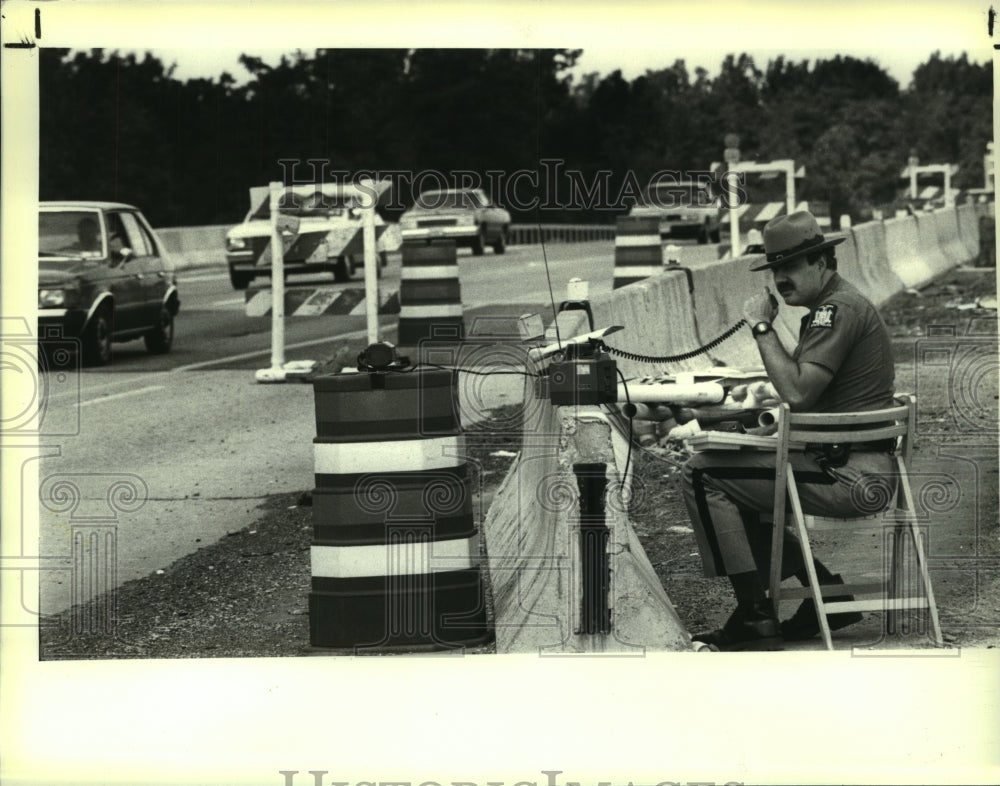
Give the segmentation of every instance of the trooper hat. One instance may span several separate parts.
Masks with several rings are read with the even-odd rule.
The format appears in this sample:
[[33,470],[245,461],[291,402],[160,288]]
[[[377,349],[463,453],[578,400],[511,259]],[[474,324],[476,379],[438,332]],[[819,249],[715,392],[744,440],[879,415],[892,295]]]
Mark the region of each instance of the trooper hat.
[[786,263],[806,254],[810,254],[836,245],[844,241],[845,237],[825,239],[814,216],[807,211],[800,211],[772,218],[763,228],[763,241],[765,258],[751,265],[750,270],[755,271],[770,269]]

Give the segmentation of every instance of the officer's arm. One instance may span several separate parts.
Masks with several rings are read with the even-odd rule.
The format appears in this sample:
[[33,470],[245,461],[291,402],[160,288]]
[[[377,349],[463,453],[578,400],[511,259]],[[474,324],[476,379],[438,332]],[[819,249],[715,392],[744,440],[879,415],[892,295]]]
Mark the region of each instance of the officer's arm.
[[793,411],[807,410],[814,405],[833,377],[833,372],[821,365],[810,362],[797,362],[789,355],[773,330],[755,338],[756,342],[769,379],[783,401],[787,402]]

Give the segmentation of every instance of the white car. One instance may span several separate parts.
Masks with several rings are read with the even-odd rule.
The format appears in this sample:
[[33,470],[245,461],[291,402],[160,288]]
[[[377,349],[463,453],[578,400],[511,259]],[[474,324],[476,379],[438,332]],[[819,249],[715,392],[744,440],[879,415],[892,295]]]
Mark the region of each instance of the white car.
[[721,201],[708,184],[685,181],[681,182],[662,182],[650,187],[644,195],[642,203],[633,206],[629,214],[633,216],[651,216],[660,218],[660,235],[662,240],[686,238],[695,239],[701,244],[720,242],[720,219]]
[[399,224],[403,241],[407,242],[446,239],[454,240],[457,246],[471,248],[474,255],[482,255],[487,245],[491,246],[497,255],[505,252],[511,218],[508,211],[491,203],[483,190],[478,188],[425,191],[419,195],[413,207],[400,217]]
[[[284,274],[332,273],[336,282],[350,281],[363,266],[363,199],[368,195],[351,185],[322,184],[293,186],[285,188],[278,211],[298,228],[294,231],[285,230]],[[251,207],[242,223],[229,230],[226,237],[226,258],[233,287],[242,291],[257,277],[271,277],[271,232],[270,197],[268,187],[252,187],[250,191]],[[375,213],[376,249],[380,274],[388,259],[384,236],[387,226],[384,220]]]

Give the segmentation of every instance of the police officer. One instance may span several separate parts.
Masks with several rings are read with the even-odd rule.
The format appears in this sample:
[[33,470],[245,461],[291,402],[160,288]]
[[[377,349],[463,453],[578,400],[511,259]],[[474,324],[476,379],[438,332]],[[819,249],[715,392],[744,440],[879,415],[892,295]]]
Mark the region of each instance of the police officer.
[[[753,264],[752,271],[771,270],[775,292],[789,305],[809,307],[801,322],[798,343],[790,354],[772,329],[779,305],[768,287],[746,300],[743,309],[771,383],[793,411],[844,412],[873,410],[893,406],[894,367],[889,334],[876,307],[854,286],[838,274],[834,247],[845,238],[825,239],[811,213],[802,211],[772,219],[763,230],[764,259]],[[791,619],[780,624],[765,592],[769,571],[775,464],[773,451],[710,451],[694,454],[683,470],[683,493],[696,535],[706,577],[729,576],[738,606],[721,629],[693,636],[694,640],[712,644],[722,650],[778,649],[784,639],[806,639],[820,632],[812,600],[805,600]],[[790,454],[804,513],[851,517],[878,512],[864,507],[869,496],[858,492],[863,484],[873,482],[892,489],[891,441],[857,446],[835,453],[821,447]],[[782,559],[783,579],[794,575],[805,585],[808,581],[797,538],[786,528]],[[861,620],[860,613],[840,613],[829,616],[830,628],[837,629]],[[821,584],[837,584],[843,581],[817,561],[816,570]]]

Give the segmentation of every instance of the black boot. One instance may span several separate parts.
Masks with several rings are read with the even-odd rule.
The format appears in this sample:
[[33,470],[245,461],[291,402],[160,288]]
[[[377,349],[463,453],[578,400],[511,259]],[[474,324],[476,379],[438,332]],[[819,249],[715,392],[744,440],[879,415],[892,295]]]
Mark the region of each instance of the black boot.
[[693,636],[691,640],[706,644],[721,651],[770,651],[782,649],[782,639],[780,625],[774,612],[773,606],[769,600],[763,600],[750,607],[738,607],[723,626],[715,631],[700,633]]
[[[791,641],[806,640],[819,634],[820,626],[813,600],[807,598],[800,605],[793,616],[780,624],[782,638]],[[861,621],[864,616],[859,612],[841,612],[827,615],[827,620],[831,630],[837,630]],[[836,574],[826,579],[821,578],[820,585],[827,586],[845,583],[840,575]],[[842,601],[850,601],[854,599],[852,595],[828,597],[827,602]]]

